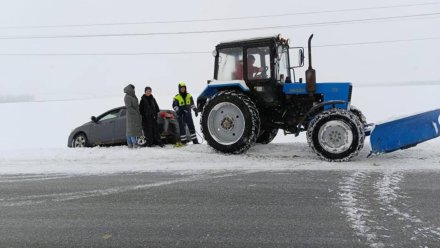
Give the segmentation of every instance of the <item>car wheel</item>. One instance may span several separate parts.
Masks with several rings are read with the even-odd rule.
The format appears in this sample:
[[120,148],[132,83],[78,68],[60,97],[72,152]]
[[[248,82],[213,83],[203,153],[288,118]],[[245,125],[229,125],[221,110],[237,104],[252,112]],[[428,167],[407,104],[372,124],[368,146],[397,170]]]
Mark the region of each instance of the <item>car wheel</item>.
[[78,148],[89,147],[87,136],[83,133],[80,133],[75,136],[72,142],[72,147],[74,148]]

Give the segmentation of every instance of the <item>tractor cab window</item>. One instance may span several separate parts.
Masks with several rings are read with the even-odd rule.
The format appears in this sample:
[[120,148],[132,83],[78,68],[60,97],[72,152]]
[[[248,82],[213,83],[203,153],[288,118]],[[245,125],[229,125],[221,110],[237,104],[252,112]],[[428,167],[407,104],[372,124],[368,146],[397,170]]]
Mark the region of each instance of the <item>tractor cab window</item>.
[[280,45],[279,44],[277,51],[276,65],[275,70],[277,71],[276,75],[277,79],[277,82],[282,83],[284,83],[286,79],[289,75],[289,63],[288,51],[289,51],[287,47]]
[[258,79],[267,79],[271,77],[270,64],[270,47],[257,47],[255,48],[251,48],[247,49],[247,75],[249,80]]
[[243,80],[243,48],[226,48],[224,49],[220,49],[218,55],[218,62],[217,80],[221,81],[234,80]]

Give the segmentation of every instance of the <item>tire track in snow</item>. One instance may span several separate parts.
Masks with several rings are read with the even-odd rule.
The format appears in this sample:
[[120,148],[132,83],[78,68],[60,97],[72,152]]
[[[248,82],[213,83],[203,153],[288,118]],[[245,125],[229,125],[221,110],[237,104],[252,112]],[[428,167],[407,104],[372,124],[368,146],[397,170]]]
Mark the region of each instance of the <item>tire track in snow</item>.
[[346,217],[352,228],[355,232],[357,236],[365,240],[370,247],[386,247],[378,238],[376,231],[384,228],[377,226],[373,226],[374,221],[370,217],[371,210],[367,204],[367,200],[364,196],[362,186],[367,180],[369,176],[364,172],[358,171],[344,178],[339,187],[339,199],[341,203],[342,212]]
[[0,183],[8,183],[25,182],[30,181],[28,182],[38,181],[42,181],[60,179],[65,179],[75,177],[72,175],[61,175],[56,174],[52,175],[27,175],[7,176],[0,176]]
[[[406,199],[410,198],[404,193],[399,192],[400,188],[399,185],[404,178],[403,174],[400,172],[385,172],[381,179],[376,182],[375,186],[379,202],[382,206],[381,210],[385,211],[385,214],[389,216],[395,216],[398,220],[407,223],[402,225],[403,228],[408,234],[413,235],[408,242],[420,241],[419,238],[424,238],[421,243],[427,243],[419,247],[430,247],[429,244],[440,242],[440,228],[434,226],[427,221],[425,221],[415,215],[413,210],[409,209],[407,204],[401,203],[402,199]],[[405,211],[401,210],[402,207],[408,209]]]
[[119,194],[131,191],[151,188],[174,184],[179,183],[191,182],[212,179],[222,178],[236,176],[236,175],[252,173],[253,172],[241,172],[237,173],[229,173],[218,175],[218,173],[214,174],[207,174],[195,175],[185,178],[159,182],[146,184],[113,187],[105,189],[94,190],[73,192],[65,193],[59,193],[39,195],[24,196],[9,198],[0,198],[0,207],[7,207],[28,206],[46,203],[51,202],[61,202],[86,198],[106,196],[115,194]]
[[364,172],[357,171],[351,174],[350,176],[344,177],[339,186],[339,194],[340,206],[343,212],[355,233],[362,240],[370,247],[398,247],[397,244],[404,244],[411,247],[436,247],[440,241],[440,228],[433,225],[428,221],[424,220],[417,216],[416,211],[409,208],[409,204],[404,203],[410,197],[400,191],[399,183],[400,185],[404,178],[403,172],[385,172],[376,178]]

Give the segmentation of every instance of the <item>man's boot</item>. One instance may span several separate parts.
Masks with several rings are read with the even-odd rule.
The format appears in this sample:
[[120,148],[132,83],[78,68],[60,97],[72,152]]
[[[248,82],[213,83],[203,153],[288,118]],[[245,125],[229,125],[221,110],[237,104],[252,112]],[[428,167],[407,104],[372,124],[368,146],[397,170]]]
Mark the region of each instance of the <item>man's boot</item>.
[[156,143],[159,147],[164,147],[165,146],[163,142],[161,140],[157,140]]
[[179,141],[177,141],[174,146],[175,147],[182,147],[187,145]]

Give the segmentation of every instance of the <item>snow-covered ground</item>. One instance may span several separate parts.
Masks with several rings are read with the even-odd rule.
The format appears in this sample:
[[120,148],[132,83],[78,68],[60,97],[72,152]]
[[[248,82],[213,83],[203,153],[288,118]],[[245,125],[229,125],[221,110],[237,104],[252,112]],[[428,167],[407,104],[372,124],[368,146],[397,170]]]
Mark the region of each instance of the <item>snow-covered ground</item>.
[[31,174],[99,174],[166,171],[195,174],[199,172],[248,171],[308,170],[361,170],[365,171],[426,170],[440,170],[440,158],[438,149],[440,142],[428,142],[408,150],[398,151],[393,153],[367,158],[369,148],[365,147],[362,153],[357,157],[349,162],[339,163],[330,163],[319,160],[304,141],[297,143],[277,143],[265,145],[257,145],[249,150],[246,154],[238,155],[229,155],[216,152],[207,145],[189,145],[183,148],[174,148],[170,146],[163,148],[143,148],[131,150],[125,147],[103,147],[79,149],[59,148],[49,148],[18,150],[10,151],[0,156],[0,174],[18,174],[22,173]]
[[[266,145],[258,145],[241,155],[228,155],[217,153],[205,144],[197,146],[191,145],[179,149],[169,146],[165,148],[146,148],[135,150],[129,150],[125,147],[74,149],[67,148],[67,138],[72,129],[88,121],[92,115],[97,115],[109,109],[122,105],[123,94],[119,97],[107,97],[81,100],[60,96],[54,99],[35,95],[35,102],[1,103],[0,108],[1,123],[0,134],[2,140],[0,147],[0,174],[32,173],[91,174],[143,171],[177,171],[181,172],[235,170],[383,170],[411,170],[426,169],[435,170],[440,169],[440,139],[434,139],[410,149],[366,159],[370,149],[368,138],[360,155],[348,163],[328,163],[320,160],[310,151],[303,134],[296,138],[292,135],[284,136],[281,131],[272,144]],[[352,103],[364,112],[369,122],[377,122],[398,116],[440,108],[440,100],[438,96],[440,85],[370,87],[354,84]],[[156,96],[162,109],[170,108],[171,96]]]

